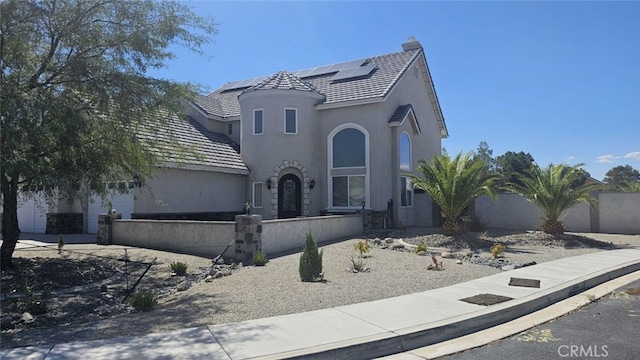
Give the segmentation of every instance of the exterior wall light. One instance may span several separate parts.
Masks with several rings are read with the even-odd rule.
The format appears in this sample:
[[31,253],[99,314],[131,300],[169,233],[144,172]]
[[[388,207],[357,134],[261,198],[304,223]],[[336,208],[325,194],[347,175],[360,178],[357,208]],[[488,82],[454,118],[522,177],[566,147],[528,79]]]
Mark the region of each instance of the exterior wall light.
[[271,178],[268,178],[266,181],[266,185],[269,190],[271,189],[272,185]]
[[315,186],[315,181],[316,180],[312,179],[309,184],[309,189],[313,189]]

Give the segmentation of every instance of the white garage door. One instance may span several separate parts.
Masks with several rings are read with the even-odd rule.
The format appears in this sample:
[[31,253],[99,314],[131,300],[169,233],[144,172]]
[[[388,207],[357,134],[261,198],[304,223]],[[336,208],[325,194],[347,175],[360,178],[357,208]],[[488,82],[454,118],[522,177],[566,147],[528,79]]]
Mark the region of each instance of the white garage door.
[[[123,219],[130,219],[133,212],[133,194],[120,194],[116,192],[112,192],[108,197],[108,199],[112,205],[112,209],[121,214]],[[87,232],[93,234],[97,233],[98,229],[98,215],[107,212],[107,206],[103,206],[100,196],[93,196],[88,208],[88,213]]]
[[45,233],[46,229],[46,214],[48,210],[48,206],[42,195],[37,195],[33,196],[19,196],[18,203],[18,222],[21,232],[28,233]]

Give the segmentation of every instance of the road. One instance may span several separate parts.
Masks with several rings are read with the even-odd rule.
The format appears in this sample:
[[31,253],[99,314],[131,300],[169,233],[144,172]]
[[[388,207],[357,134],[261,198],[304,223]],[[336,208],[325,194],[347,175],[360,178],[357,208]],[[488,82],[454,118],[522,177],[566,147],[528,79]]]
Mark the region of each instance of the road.
[[500,340],[482,347],[440,358],[438,360],[506,359],[535,360],[566,359],[602,359],[631,360],[640,359],[640,294],[629,295],[628,288],[640,292],[640,279],[617,289],[612,293],[584,307],[557,319],[540,325],[508,338]]

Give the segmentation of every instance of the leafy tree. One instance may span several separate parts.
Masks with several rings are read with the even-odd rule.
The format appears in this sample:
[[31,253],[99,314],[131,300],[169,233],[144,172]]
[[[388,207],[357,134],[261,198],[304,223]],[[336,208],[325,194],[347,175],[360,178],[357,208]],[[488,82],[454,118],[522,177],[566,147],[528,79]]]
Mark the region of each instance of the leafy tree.
[[510,183],[521,185],[520,178],[532,170],[534,166],[534,158],[529,153],[519,152],[517,153],[509,151],[504,154],[496,158],[496,168],[500,176],[500,185],[503,187]]
[[473,153],[463,155],[461,153],[452,159],[447,155],[435,156],[430,164],[423,160],[419,161],[418,171],[423,175],[406,174],[411,178],[411,184],[427,192],[440,207],[444,217],[442,230],[445,235],[456,235],[464,230],[459,223],[460,216],[466,207],[477,197],[481,195],[488,195],[494,199],[496,198],[495,182],[498,176],[490,174],[486,171],[488,165],[483,160],[473,158]]
[[483,161],[488,165],[486,169],[490,172],[494,172],[496,169],[496,161],[493,157],[493,150],[489,148],[487,142],[481,141],[479,145],[474,158],[479,159]]
[[622,166],[617,166],[609,170],[605,175],[603,182],[615,189],[624,187],[634,183],[640,183],[640,171],[627,164],[628,165]]
[[0,2],[1,23],[0,28],[0,88],[0,107],[2,111],[0,118],[0,182],[3,202],[1,268],[12,267],[11,258],[20,233],[17,215],[17,195],[24,189],[37,189],[50,194],[77,193],[81,190],[105,192],[104,181],[150,175],[153,163],[160,159],[150,147],[136,140],[140,131],[161,128],[164,117],[153,116],[160,107],[174,114],[180,108],[180,100],[192,95],[196,86],[148,76],[146,70],[162,68],[166,61],[176,57],[169,47],[177,45],[201,54],[201,46],[209,42],[217,27],[213,21],[197,16],[185,5],[172,1],[136,0],[9,0]]
[[546,215],[541,226],[543,231],[551,234],[564,233],[564,226],[560,220],[568,209],[581,202],[588,202],[591,206],[595,206],[595,200],[589,193],[600,188],[600,184],[588,184],[583,181],[581,185],[576,185],[584,175],[582,169],[583,163],[574,166],[562,165],[550,165],[544,169],[535,164],[533,168],[526,174],[520,175],[520,181],[511,183],[512,190],[519,193],[539,208]]

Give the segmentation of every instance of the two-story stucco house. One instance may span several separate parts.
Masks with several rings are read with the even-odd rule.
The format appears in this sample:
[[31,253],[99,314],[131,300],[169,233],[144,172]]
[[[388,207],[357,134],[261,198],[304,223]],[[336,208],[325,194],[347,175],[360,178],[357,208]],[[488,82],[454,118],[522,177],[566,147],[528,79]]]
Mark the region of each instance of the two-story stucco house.
[[[261,78],[230,82],[186,106],[187,121],[175,121],[167,131],[201,155],[196,157],[175,156],[157,170],[155,178],[146,180],[145,186],[134,190],[133,195],[114,206],[127,218],[131,214],[136,218],[176,218],[217,219],[234,212],[243,212],[247,201],[251,203],[251,212],[270,219],[352,212],[363,208],[393,214],[393,220],[408,225],[433,225],[431,203],[425,194],[415,194],[403,172],[414,172],[420,159],[428,160],[441,152],[441,141],[448,133],[421,44],[411,37],[397,52],[297,71],[283,71]],[[94,202],[85,213],[91,223],[101,207]]]

